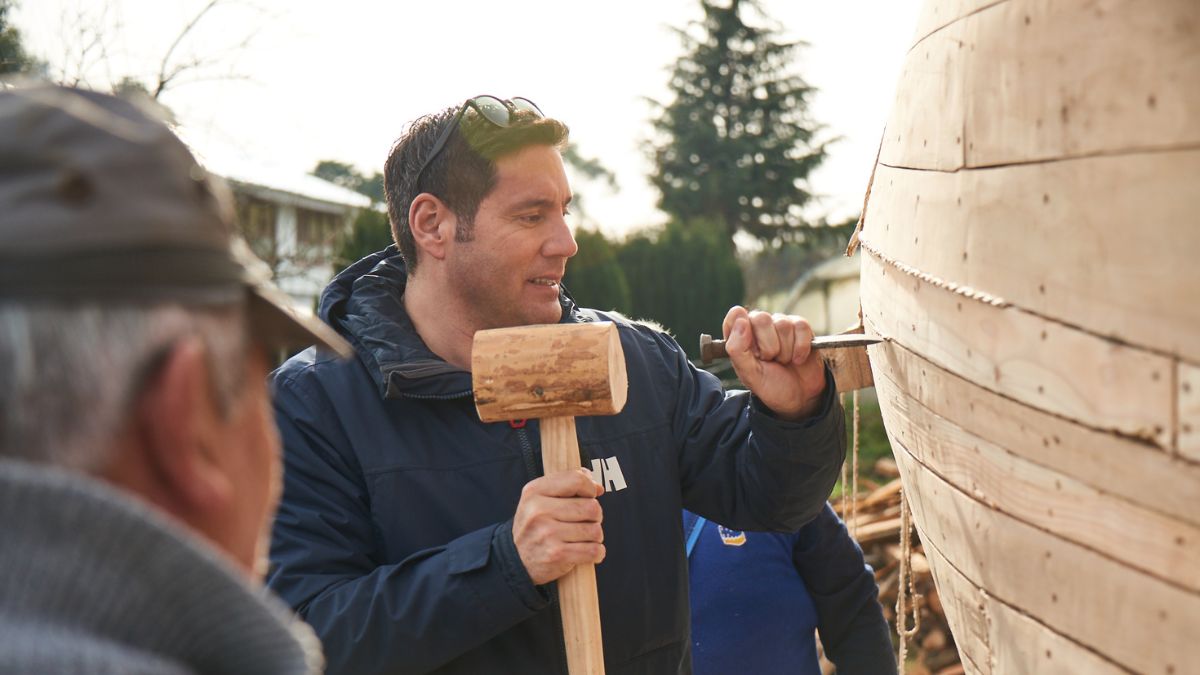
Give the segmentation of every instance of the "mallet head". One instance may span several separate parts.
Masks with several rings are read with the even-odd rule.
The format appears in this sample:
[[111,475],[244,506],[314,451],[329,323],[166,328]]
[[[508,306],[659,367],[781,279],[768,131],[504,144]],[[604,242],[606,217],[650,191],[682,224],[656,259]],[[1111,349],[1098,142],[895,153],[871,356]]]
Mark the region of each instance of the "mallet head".
[[626,368],[618,330],[612,322],[537,325],[479,331],[475,334],[472,353],[472,374],[475,402],[481,420],[487,422],[534,418],[612,415],[621,411],[626,401],[628,386]]

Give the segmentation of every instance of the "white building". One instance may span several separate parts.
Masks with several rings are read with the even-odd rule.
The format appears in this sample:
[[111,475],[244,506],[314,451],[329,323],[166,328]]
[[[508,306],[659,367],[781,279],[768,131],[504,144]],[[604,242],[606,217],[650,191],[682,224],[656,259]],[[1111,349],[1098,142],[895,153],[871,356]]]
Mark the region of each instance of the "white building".
[[853,257],[838,256],[827,260],[811,268],[800,277],[787,292],[764,298],[764,309],[803,316],[809,321],[816,335],[839,333],[859,324],[859,284],[860,258],[857,254]]
[[254,252],[271,266],[278,286],[291,297],[300,311],[314,311],[319,295],[334,273],[332,262],[335,244],[340,234],[348,230],[359,210],[372,207],[370,199],[356,192],[299,171],[286,171],[247,164],[209,167],[228,181],[235,195],[239,226]]
[[174,128],[206,170],[225,179],[235,195],[238,226],[251,248],[273,271],[277,285],[291,297],[298,312],[313,313],[322,291],[334,274],[333,259],[339,235],[349,230],[360,209],[372,208],[371,200],[364,195],[309,174],[299,167],[275,162],[273,152],[251,142],[242,142],[223,136],[219,127],[192,126]]

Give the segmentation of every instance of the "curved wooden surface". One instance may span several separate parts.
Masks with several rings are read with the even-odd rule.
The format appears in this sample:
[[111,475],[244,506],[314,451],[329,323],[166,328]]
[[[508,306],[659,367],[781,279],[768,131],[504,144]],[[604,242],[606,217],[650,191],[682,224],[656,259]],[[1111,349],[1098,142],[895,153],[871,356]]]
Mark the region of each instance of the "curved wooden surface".
[[1200,673],[1195,644],[1200,624],[1200,3],[1193,0],[928,0],[922,13],[883,142],[858,239],[864,251],[861,293],[865,327],[890,341],[870,348],[875,385],[919,532],[967,671],[987,673]]

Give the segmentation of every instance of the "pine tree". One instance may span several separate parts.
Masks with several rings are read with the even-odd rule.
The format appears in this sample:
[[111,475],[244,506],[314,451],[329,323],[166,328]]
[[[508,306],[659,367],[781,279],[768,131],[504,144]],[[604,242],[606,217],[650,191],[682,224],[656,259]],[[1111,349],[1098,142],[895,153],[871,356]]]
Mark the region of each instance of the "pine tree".
[[814,139],[820,127],[809,118],[808,105],[814,89],[790,69],[800,42],[779,42],[777,29],[748,25],[743,16],[749,8],[765,19],[754,0],[701,0],[704,19],[679,32],[686,52],[676,63],[669,85],[675,99],[663,107],[654,123],[658,136],[653,155],[658,170],[651,180],[661,192],[660,208],[683,223],[701,217],[717,219],[730,241],[739,230],[770,244],[803,238],[802,209],[812,197],[805,178],[826,158],[826,143]]

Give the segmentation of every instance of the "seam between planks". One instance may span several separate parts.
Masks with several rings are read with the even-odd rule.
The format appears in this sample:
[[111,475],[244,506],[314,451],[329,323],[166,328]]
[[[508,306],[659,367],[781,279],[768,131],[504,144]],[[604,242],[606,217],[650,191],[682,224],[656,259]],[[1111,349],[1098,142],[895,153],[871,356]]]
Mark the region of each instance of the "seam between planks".
[[[1078,546],[1097,554],[1137,573],[1150,577],[1193,595],[1200,597],[1200,590],[1188,586],[1163,575],[1156,571],[1120,558],[1093,545],[1068,538],[1062,534],[1005,509],[1002,501],[997,500],[997,505],[992,505],[973,496],[957,483],[935,469],[912,453],[903,443],[898,443],[912,459],[947,484],[974,501],[991,511],[998,512],[1067,543]],[[1081,479],[1051,467],[1047,467],[1017,454],[989,439],[982,439],[1021,461],[1026,461],[1042,469],[1083,484],[1109,497],[1142,510],[1148,510],[1185,525],[1193,527],[1173,514],[1163,512],[1114,493],[1105,491]],[[891,377],[884,373],[884,376],[896,390],[903,393],[914,404],[923,408],[939,421],[962,428],[961,424],[956,423],[942,416],[917,399]],[[971,430],[963,428],[968,434],[974,435]]]
[[[943,376],[954,378],[965,384],[1038,414],[1045,415],[1092,432],[1110,435],[1123,441],[1142,447],[1145,451],[1158,453],[1168,461],[1178,461],[1191,465],[1198,464],[1173,455],[1157,445],[1136,437],[1126,436],[1108,429],[1098,428],[1066,416],[1041,409],[968,379],[917,353],[894,338],[888,337],[890,343],[915,358],[942,372]],[[1069,477],[1105,495],[1190,525],[1200,525],[1187,520],[1180,520],[1178,514],[1162,507],[1135,501],[1129,497],[1096,484],[1078,476]],[[1015,457],[1027,461],[1044,470],[1066,475],[1060,468],[1040,462],[1034,457],[1018,453],[993,441],[993,444]],[[962,426],[934,411],[913,395],[892,377],[884,373],[884,377],[894,386],[905,393],[917,404],[925,408],[938,417]],[[876,329],[875,334],[881,335]]]
[[[1048,322],[1107,342],[1114,345],[1125,347],[1178,362],[1200,367],[1200,363],[1193,363],[1175,353],[1125,340],[1098,332],[1089,328],[1015,304],[998,296],[964,285],[949,281],[906,264],[887,255],[880,251],[867,239],[860,236],[859,245],[880,262],[886,264],[907,275],[918,279],[938,288],[972,300],[978,301],[1002,309],[1011,309]],[[1117,433],[1123,437],[1139,440],[1135,437]],[[1108,432],[1113,430],[1096,428]]]
[[968,13],[955,18],[937,26],[927,33],[917,39],[907,51],[906,54],[910,53],[920,45],[924,41],[939,32],[952,25],[982,12],[1009,1],[1010,0],[995,0],[995,1],[975,9]]
[[[1089,652],[1125,672],[1137,673],[1106,655],[1051,626],[1023,609],[1003,599],[961,570],[955,562],[943,552],[933,539],[922,536],[922,543],[933,547],[941,559],[975,587],[985,593],[986,597],[1000,603],[1016,613],[1033,621],[1055,635]],[[924,464],[901,443],[895,443],[913,462],[934,475],[951,489],[991,511],[997,512],[1040,531],[1051,535],[1069,545],[1076,545],[1127,567],[1124,563],[1072,541],[1063,539],[1057,535],[1005,512],[999,511],[977,500],[954,484],[946,480],[939,474]]]
[[1144,154],[1150,155],[1200,150],[1200,142],[1189,142],[1175,145],[1160,145],[1136,146],[1083,153],[1071,154],[1054,157],[1018,161],[968,165],[964,160],[961,166],[951,170],[905,166],[883,162],[878,162],[888,168],[907,171],[916,171],[947,174],[952,174],[967,171],[1000,169],[1012,167],[1032,166],[1102,157],[1120,157]]

